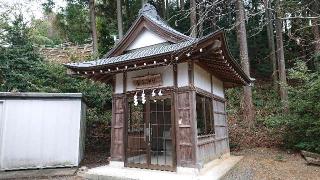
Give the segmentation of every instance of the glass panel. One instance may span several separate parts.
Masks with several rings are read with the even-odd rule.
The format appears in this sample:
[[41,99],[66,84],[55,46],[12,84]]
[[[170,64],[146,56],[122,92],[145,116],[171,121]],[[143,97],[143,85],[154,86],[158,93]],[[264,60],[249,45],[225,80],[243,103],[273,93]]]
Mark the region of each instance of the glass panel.
[[196,105],[197,121],[197,127],[198,135],[202,135],[205,134],[205,130],[204,109],[203,99],[202,96],[201,96],[197,94],[196,97]]
[[159,100],[156,102],[157,106],[157,111],[161,112],[161,111],[165,110],[163,109],[164,107],[164,100],[162,99],[160,100]]
[[151,164],[154,165],[165,165],[172,166],[172,149],[171,126],[171,99],[164,99],[162,100],[158,100],[155,102],[150,102],[151,112],[150,121],[152,125],[152,136],[150,144],[151,146]]
[[138,104],[138,106],[134,106],[134,105],[131,101],[129,104],[129,108],[128,129],[128,140],[127,159],[128,163],[141,164],[146,164],[147,162],[147,147],[145,135],[145,120],[146,118],[145,105],[141,104]]
[[[128,140],[127,159],[128,163],[141,164],[147,164],[148,162],[149,153],[148,149],[150,149],[150,159],[151,165],[155,165],[162,166],[162,165],[171,166],[173,165],[173,148],[171,134],[172,129],[171,120],[171,99],[159,99],[155,101],[150,99],[150,111],[146,112],[146,107],[148,103],[146,105],[140,104],[138,106],[134,106],[133,103],[129,103],[129,107],[128,130]],[[146,120],[150,117],[150,130],[149,128],[149,124],[146,124]],[[150,143],[149,148],[147,143],[149,139],[149,133],[150,135]]]
[[150,111],[153,112],[151,111],[156,111],[157,107],[157,102],[156,104],[157,100],[150,100]]
[[167,111],[171,111],[171,99],[167,98],[169,99],[165,99],[164,102],[164,110]]
[[161,132],[162,135],[163,128],[162,126],[164,123],[164,112],[162,111],[157,111],[157,123],[159,127],[159,131]]
[[197,122],[197,127],[198,135],[205,135],[212,134],[214,133],[213,120],[213,109],[212,100],[210,97],[206,97],[198,94],[196,96],[196,104]]
[[167,125],[171,125],[171,111],[167,112],[165,112],[163,113],[164,119],[164,124]]

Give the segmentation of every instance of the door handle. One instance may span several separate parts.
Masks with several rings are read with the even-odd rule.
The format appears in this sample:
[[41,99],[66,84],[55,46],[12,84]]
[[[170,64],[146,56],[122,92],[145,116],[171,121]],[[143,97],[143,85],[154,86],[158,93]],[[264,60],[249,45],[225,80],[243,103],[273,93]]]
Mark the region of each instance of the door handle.
[[151,132],[152,132],[150,127],[150,123],[149,122],[148,126],[147,128],[145,123],[144,126],[144,140],[146,143],[147,137],[148,135],[149,144],[151,140]]
[[151,123],[149,121],[149,144],[151,141],[152,130],[151,127]]
[[145,133],[146,129],[146,125],[144,123],[144,129],[143,130],[144,134],[143,135],[144,141],[146,141],[146,131]]

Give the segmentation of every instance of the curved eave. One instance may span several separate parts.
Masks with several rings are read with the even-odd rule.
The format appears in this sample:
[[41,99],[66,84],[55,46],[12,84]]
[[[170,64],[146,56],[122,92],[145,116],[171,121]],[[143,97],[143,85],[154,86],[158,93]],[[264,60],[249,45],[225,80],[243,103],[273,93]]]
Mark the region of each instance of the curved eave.
[[[251,80],[243,70],[239,63],[236,61],[230,52],[227,40],[226,39],[225,33],[222,33],[222,38],[224,42],[225,46],[222,47],[224,47],[224,51],[223,51],[225,56],[230,60],[230,62],[235,69],[235,70],[241,77],[244,82],[241,84],[246,86],[251,84],[252,82]],[[234,86],[233,83],[231,83],[232,87]]]
[[[192,58],[198,62],[204,68],[208,70],[218,78],[223,81],[226,88],[229,88],[239,86],[248,86],[251,82],[250,78],[246,75],[239,64],[235,60],[229,51],[224,31],[220,29],[220,31],[211,34],[207,36],[203,39],[199,41],[197,50],[202,48],[202,53],[196,52]],[[214,47],[217,40],[221,42],[221,47]]]

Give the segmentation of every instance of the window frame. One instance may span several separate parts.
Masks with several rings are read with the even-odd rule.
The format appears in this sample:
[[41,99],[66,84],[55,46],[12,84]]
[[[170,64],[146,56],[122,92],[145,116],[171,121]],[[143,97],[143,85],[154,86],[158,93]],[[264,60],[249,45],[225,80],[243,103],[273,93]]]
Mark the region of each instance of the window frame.
[[[196,118],[197,126],[196,131],[197,129],[197,135],[199,138],[204,137],[216,136],[215,135],[215,126],[214,117],[213,102],[213,98],[210,96],[202,94],[197,92],[196,95]],[[198,118],[198,97],[200,97],[201,101],[201,110],[204,112],[202,112],[204,128],[204,133],[199,133]],[[210,123],[210,129],[208,129],[207,122],[211,122]],[[209,114],[206,112],[208,110],[207,107],[208,103],[209,104]],[[207,116],[208,114],[210,119],[211,120],[207,121],[208,116]]]

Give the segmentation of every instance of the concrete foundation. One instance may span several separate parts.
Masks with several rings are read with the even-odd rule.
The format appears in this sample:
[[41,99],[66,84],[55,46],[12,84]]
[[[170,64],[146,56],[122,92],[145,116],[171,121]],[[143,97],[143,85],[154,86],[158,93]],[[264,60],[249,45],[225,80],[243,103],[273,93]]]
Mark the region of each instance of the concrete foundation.
[[110,167],[117,168],[124,168],[124,162],[118,161],[110,161],[109,164]]
[[27,170],[7,171],[0,171],[0,180],[17,179],[39,179],[43,178],[44,179],[49,179],[58,176],[58,177],[65,176],[73,176],[76,174],[77,168],[55,168],[53,169],[43,169]]
[[228,157],[220,158],[206,164],[204,168],[200,170],[191,168],[177,167],[177,172],[172,172],[162,171],[143,169],[122,167],[120,166],[116,167],[114,163],[107,166],[103,166],[87,170],[89,171],[84,174],[85,179],[97,180],[112,179],[149,180],[152,178],[152,180],[158,180],[156,179],[162,180],[166,179],[183,180],[212,180],[219,179],[223,176],[235,165],[242,159],[242,156],[230,156]]

